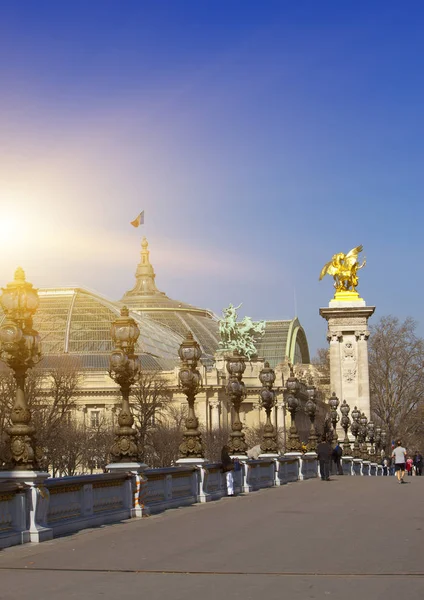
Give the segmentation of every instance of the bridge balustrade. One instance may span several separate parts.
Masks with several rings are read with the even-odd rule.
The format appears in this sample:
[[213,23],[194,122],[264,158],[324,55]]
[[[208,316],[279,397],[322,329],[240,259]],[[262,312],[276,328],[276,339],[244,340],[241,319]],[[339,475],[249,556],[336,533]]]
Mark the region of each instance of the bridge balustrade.
[[[0,480],[0,548],[31,542],[38,542],[76,531],[158,512],[171,508],[193,505],[198,502],[216,501],[226,495],[226,480],[220,463],[203,463],[198,465],[173,467],[160,469],[146,469],[141,472],[120,472],[49,479],[22,483]],[[246,494],[258,490],[317,477],[318,472],[316,455],[312,453],[302,454],[291,453],[283,456],[240,461],[240,470],[234,471],[235,493]],[[358,459],[347,458],[342,461],[345,474],[367,476],[381,476],[383,472],[381,465]]]

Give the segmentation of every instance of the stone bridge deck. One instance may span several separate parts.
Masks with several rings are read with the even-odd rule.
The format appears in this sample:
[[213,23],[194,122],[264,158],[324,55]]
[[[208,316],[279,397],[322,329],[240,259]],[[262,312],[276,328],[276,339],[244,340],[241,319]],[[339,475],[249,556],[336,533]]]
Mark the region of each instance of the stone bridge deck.
[[399,485],[393,477],[335,477],[329,482],[311,480],[256,492],[243,497],[225,498],[220,501],[167,511],[159,515],[95,529],[36,545],[17,546],[0,552],[1,600],[93,598],[137,598],[183,600],[192,599],[277,599],[300,600],[324,598],[363,599],[422,599],[424,595],[424,477],[411,477],[406,485]]

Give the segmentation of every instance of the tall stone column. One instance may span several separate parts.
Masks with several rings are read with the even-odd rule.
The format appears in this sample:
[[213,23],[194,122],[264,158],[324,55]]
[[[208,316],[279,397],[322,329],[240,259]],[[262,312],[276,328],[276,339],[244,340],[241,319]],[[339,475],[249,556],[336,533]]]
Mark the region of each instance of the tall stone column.
[[214,400],[209,400],[209,406],[211,407],[210,420],[210,426],[211,430],[218,429],[220,428],[220,401],[217,399],[212,399]]
[[355,406],[369,418],[370,414],[370,402],[367,340],[369,335],[368,326],[368,320],[375,311],[375,307],[367,307],[364,299],[359,299],[346,301],[335,299],[331,300],[328,308],[320,308],[320,315],[327,320],[328,326],[327,338],[330,343],[330,391],[335,392],[340,401],[346,400],[349,405]]

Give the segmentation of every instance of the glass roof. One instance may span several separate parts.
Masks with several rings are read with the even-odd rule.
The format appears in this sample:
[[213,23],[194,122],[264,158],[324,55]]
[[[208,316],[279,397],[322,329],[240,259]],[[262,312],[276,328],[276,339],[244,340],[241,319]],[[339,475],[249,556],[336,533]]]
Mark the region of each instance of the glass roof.
[[300,325],[297,318],[292,320],[270,321],[266,321],[265,333],[256,345],[258,352],[258,356],[269,362],[270,366],[274,368],[280,363],[287,359],[294,363],[300,362],[304,364],[309,364],[310,360],[308,347],[306,337],[303,329]]
[[203,317],[189,312],[160,311],[156,312],[147,311],[143,314],[147,314],[151,320],[166,326],[183,336],[190,330],[202,348],[203,354],[212,356],[216,352],[219,342],[219,338],[218,321],[207,317]]
[[[41,336],[43,356],[65,354],[74,356],[103,355],[108,356],[113,348],[110,332],[111,324],[120,314],[121,305],[110,302],[100,296],[80,288],[39,289],[40,304],[34,318],[34,327]],[[148,354],[172,363],[178,360],[178,350],[183,338],[175,332],[143,315],[131,312],[130,315],[138,322],[140,334],[136,347],[137,354]],[[0,324],[5,316],[0,312]],[[98,359],[99,367],[104,361]],[[93,367],[97,361],[92,360]]]

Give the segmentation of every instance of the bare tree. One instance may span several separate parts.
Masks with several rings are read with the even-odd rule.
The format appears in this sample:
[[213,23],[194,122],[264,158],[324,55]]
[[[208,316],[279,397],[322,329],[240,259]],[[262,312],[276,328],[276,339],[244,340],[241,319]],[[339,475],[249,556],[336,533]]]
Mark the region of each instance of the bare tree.
[[415,335],[416,324],[413,319],[408,318],[401,322],[395,316],[386,316],[371,328],[371,334],[369,342],[369,365],[371,408],[374,418],[386,428],[388,435],[388,441],[400,437],[404,438],[404,443],[408,443],[408,438],[413,437],[422,426],[422,419],[424,399],[424,340]]
[[103,416],[96,424],[85,428],[84,451],[84,458],[83,462],[84,470],[92,472],[96,469],[104,469],[109,462],[110,456],[110,451],[114,438],[114,433],[112,420]]
[[[76,400],[81,382],[81,371],[73,360],[65,364],[49,370],[32,370],[32,374],[37,373],[40,378],[40,386],[36,393],[29,394],[28,403],[31,409],[33,423],[36,428],[37,442],[42,462],[44,468],[52,468],[53,472],[62,470],[62,463],[59,459],[60,451],[59,440],[68,445],[66,434],[72,433],[72,439],[81,438],[77,424],[73,419],[76,408]],[[70,447],[66,445],[67,453],[71,452]]]
[[209,461],[214,462],[221,462],[221,453],[223,446],[227,444],[230,436],[230,430],[227,426],[220,429],[218,428],[211,430],[202,430],[202,439],[204,444],[205,450],[205,456]]
[[174,465],[179,456],[179,446],[182,440],[182,435],[183,429],[168,423],[158,423],[149,433],[148,440],[144,450],[145,462],[153,467],[165,467]]
[[135,422],[134,424],[138,432],[139,448],[140,460],[146,460],[145,449],[148,443],[148,434],[155,428],[163,423],[165,410],[170,404],[172,400],[172,395],[165,379],[161,373],[156,371],[142,371],[138,380],[131,390],[131,406]]

